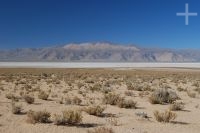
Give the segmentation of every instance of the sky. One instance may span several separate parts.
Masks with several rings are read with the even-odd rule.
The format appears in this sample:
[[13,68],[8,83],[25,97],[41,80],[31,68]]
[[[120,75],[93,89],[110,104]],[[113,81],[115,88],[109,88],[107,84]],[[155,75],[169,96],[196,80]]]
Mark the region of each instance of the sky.
[[[200,0],[0,0],[0,49],[31,48],[47,47],[57,45],[61,45],[69,43],[94,42],[102,42],[106,41],[119,44],[127,45],[132,44],[143,47],[148,47],[152,48],[157,47],[162,48],[191,49],[200,49]],[[185,26],[185,17],[181,16],[176,16],[176,12],[185,12],[185,4],[189,3],[189,12],[195,12],[199,13],[198,16],[193,16],[189,17],[189,25]]]

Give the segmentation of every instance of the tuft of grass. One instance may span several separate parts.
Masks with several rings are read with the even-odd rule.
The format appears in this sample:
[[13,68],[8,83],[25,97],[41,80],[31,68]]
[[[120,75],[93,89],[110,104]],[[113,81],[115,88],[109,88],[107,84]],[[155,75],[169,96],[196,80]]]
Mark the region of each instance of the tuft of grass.
[[177,117],[176,113],[171,112],[173,111],[167,110],[164,112],[154,111],[154,116],[157,121],[160,122],[168,123],[173,120]]
[[61,115],[57,114],[54,115],[54,119],[53,121],[55,125],[65,125],[67,124],[72,125],[76,125],[80,123],[81,121],[82,123],[82,115],[80,111],[64,110],[66,111],[63,111]]
[[99,106],[92,106],[84,109],[85,112],[91,115],[100,116],[102,116],[102,114],[105,109],[105,107],[102,107],[98,105]]
[[96,128],[92,130],[88,130],[88,132],[86,133],[115,133],[113,129],[112,128],[100,127],[98,128]]
[[35,103],[34,102],[34,97],[33,97],[29,95],[24,95],[24,97],[23,97],[25,101],[29,104]]
[[49,94],[48,94],[44,91],[40,91],[38,95],[38,98],[43,100],[47,100],[49,96]]
[[44,111],[40,111],[36,112],[36,111],[29,110],[27,114],[27,118],[28,116],[27,121],[29,123],[33,123],[31,124],[40,123],[49,123],[50,121],[51,114],[45,110]]
[[167,89],[158,89],[154,91],[149,98],[149,102],[153,104],[159,104],[168,103],[172,103],[178,99],[179,99],[178,94],[177,96],[176,92],[170,91]]

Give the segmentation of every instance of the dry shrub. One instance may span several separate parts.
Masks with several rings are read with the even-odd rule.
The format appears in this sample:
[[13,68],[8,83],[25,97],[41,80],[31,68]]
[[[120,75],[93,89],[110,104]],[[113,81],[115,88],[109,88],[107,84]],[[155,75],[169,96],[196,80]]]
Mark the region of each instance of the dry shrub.
[[194,92],[190,92],[192,91],[187,90],[187,93],[189,97],[194,98],[196,97],[196,93]]
[[34,97],[33,97],[29,95],[26,95],[23,97],[25,101],[29,104],[35,103],[34,102]]
[[82,101],[79,97],[76,96],[72,98],[68,97],[65,98],[65,104],[70,104],[79,105],[83,102]]
[[62,115],[55,114],[54,116],[54,120],[53,121],[55,125],[64,125],[68,124],[73,125],[80,124],[78,123],[82,122],[82,115],[80,111],[78,111],[66,110],[62,112]]
[[117,118],[113,117],[110,117],[105,120],[108,121],[109,124],[113,126],[119,126],[120,124]]
[[76,96],[72,99],[73,103],[73,104],[78,105],[80,105],[82,101],[79,97]]
[[126,85],[128,90],[134,90],[135,89],[133,85],[131,84],[133,83],[127,82]]
[[91,86],[90,89],[92,92],[96,91],[100,91],[102,86],[100,86],[102,85],[97,83],[95,84],[93,85],[95,86]]
[[177,117],[176,113],[171,112],[170,110],[166,110],[165,112],[154,111],[154,116],[158,122],[163,122],[167,123],[173,120]]
[[28,120],[27,118],[27,122],[34,124],[37,123],[46,123],[50,122],[50,118],[51,114],[45,110],[44,111],[40,111],[36,112],[36,111],[29,110],[27,114]]
[[123,100],[119,100],[118,105],[117,103],[118,107],[123,108],[131,108],[136,109],[137,107],[136,106],[137,104],[138,103],[132,100],[128,100],[122,99]]
[[91,115],[100,116],[102,116],[102,114],[105,109],[105,107],[102,107],[98,105],[99,106],[92,106],[84,109],[85,112]]
[[15,114],[21,114],[22,112],[22,106],[21,105],[17,105],[13,102],[11,105],[12,109],[12,113]]
[[78,89],[80,89],[83,85],[84,87],[84,84],[80,82],[78,83],[77,84]]
[[6,94],[6,97],[7,99],[11,99],[15,96],[11,93],[7,93],[9,94]]
[[17,101],[15,102],[19,101],[20,97],[18,97],[11,93],[7,93],[9,94],[6,94],[6,98],[12,100],[13,101]]
[[171,103],[172,103],[178,99],[179,99],[178,94],[177,96],[176,92],[170,91],[167,89],[159,89],[155,90],[149,98],[150,103],[155,104]]
[[127,96],[134,96],[134,92],[132,91],[126,91],[123,93]]
[[184,88],[179,86],[178,88],[177,86],[177,89],[179,92],[184,91],[186,90]]
[[103,103],[113,105],[117,105],[118,103],[119,100],[120,102],[123,98],[119,96],[121,95],[113,93],[107,93],[109,94],[105,94],[103,99]]
[[170,106],[170,110],[175,111],[183,110],[184,108],[184,103],[180,102],[176,102],[171,105]]
[[49,94],[48,94],[44,91],[40,91],[38,95],[38,98],[43,100],[47,100],[49,96]]
[[200,94],[200,87],[195,88],[194,90]]
[[112,128],[100,127],[98,128],[96,128],[92,130],[88,130],[88,133],[115,133],[113,129]]

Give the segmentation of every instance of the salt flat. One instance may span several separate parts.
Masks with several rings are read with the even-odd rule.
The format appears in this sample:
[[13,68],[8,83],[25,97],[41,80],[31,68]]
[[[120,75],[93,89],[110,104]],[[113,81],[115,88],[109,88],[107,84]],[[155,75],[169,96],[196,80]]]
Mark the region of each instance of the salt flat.
[[0,68],[200,68],[200,63],[125,63],[117,62],[113,63],[101,62],[69,62],[65,63],[61,62],[0,62]]

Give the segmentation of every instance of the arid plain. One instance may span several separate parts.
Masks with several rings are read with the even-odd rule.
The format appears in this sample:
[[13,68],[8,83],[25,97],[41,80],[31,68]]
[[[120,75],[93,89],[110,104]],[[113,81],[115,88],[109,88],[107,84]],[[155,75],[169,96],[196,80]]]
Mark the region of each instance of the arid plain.
[[199,133],[200,129],[200,69],[184,69],[178,68],[128,69],[78,69],[32,68],[0,68],[0,133],[69,133],[145,133]]

